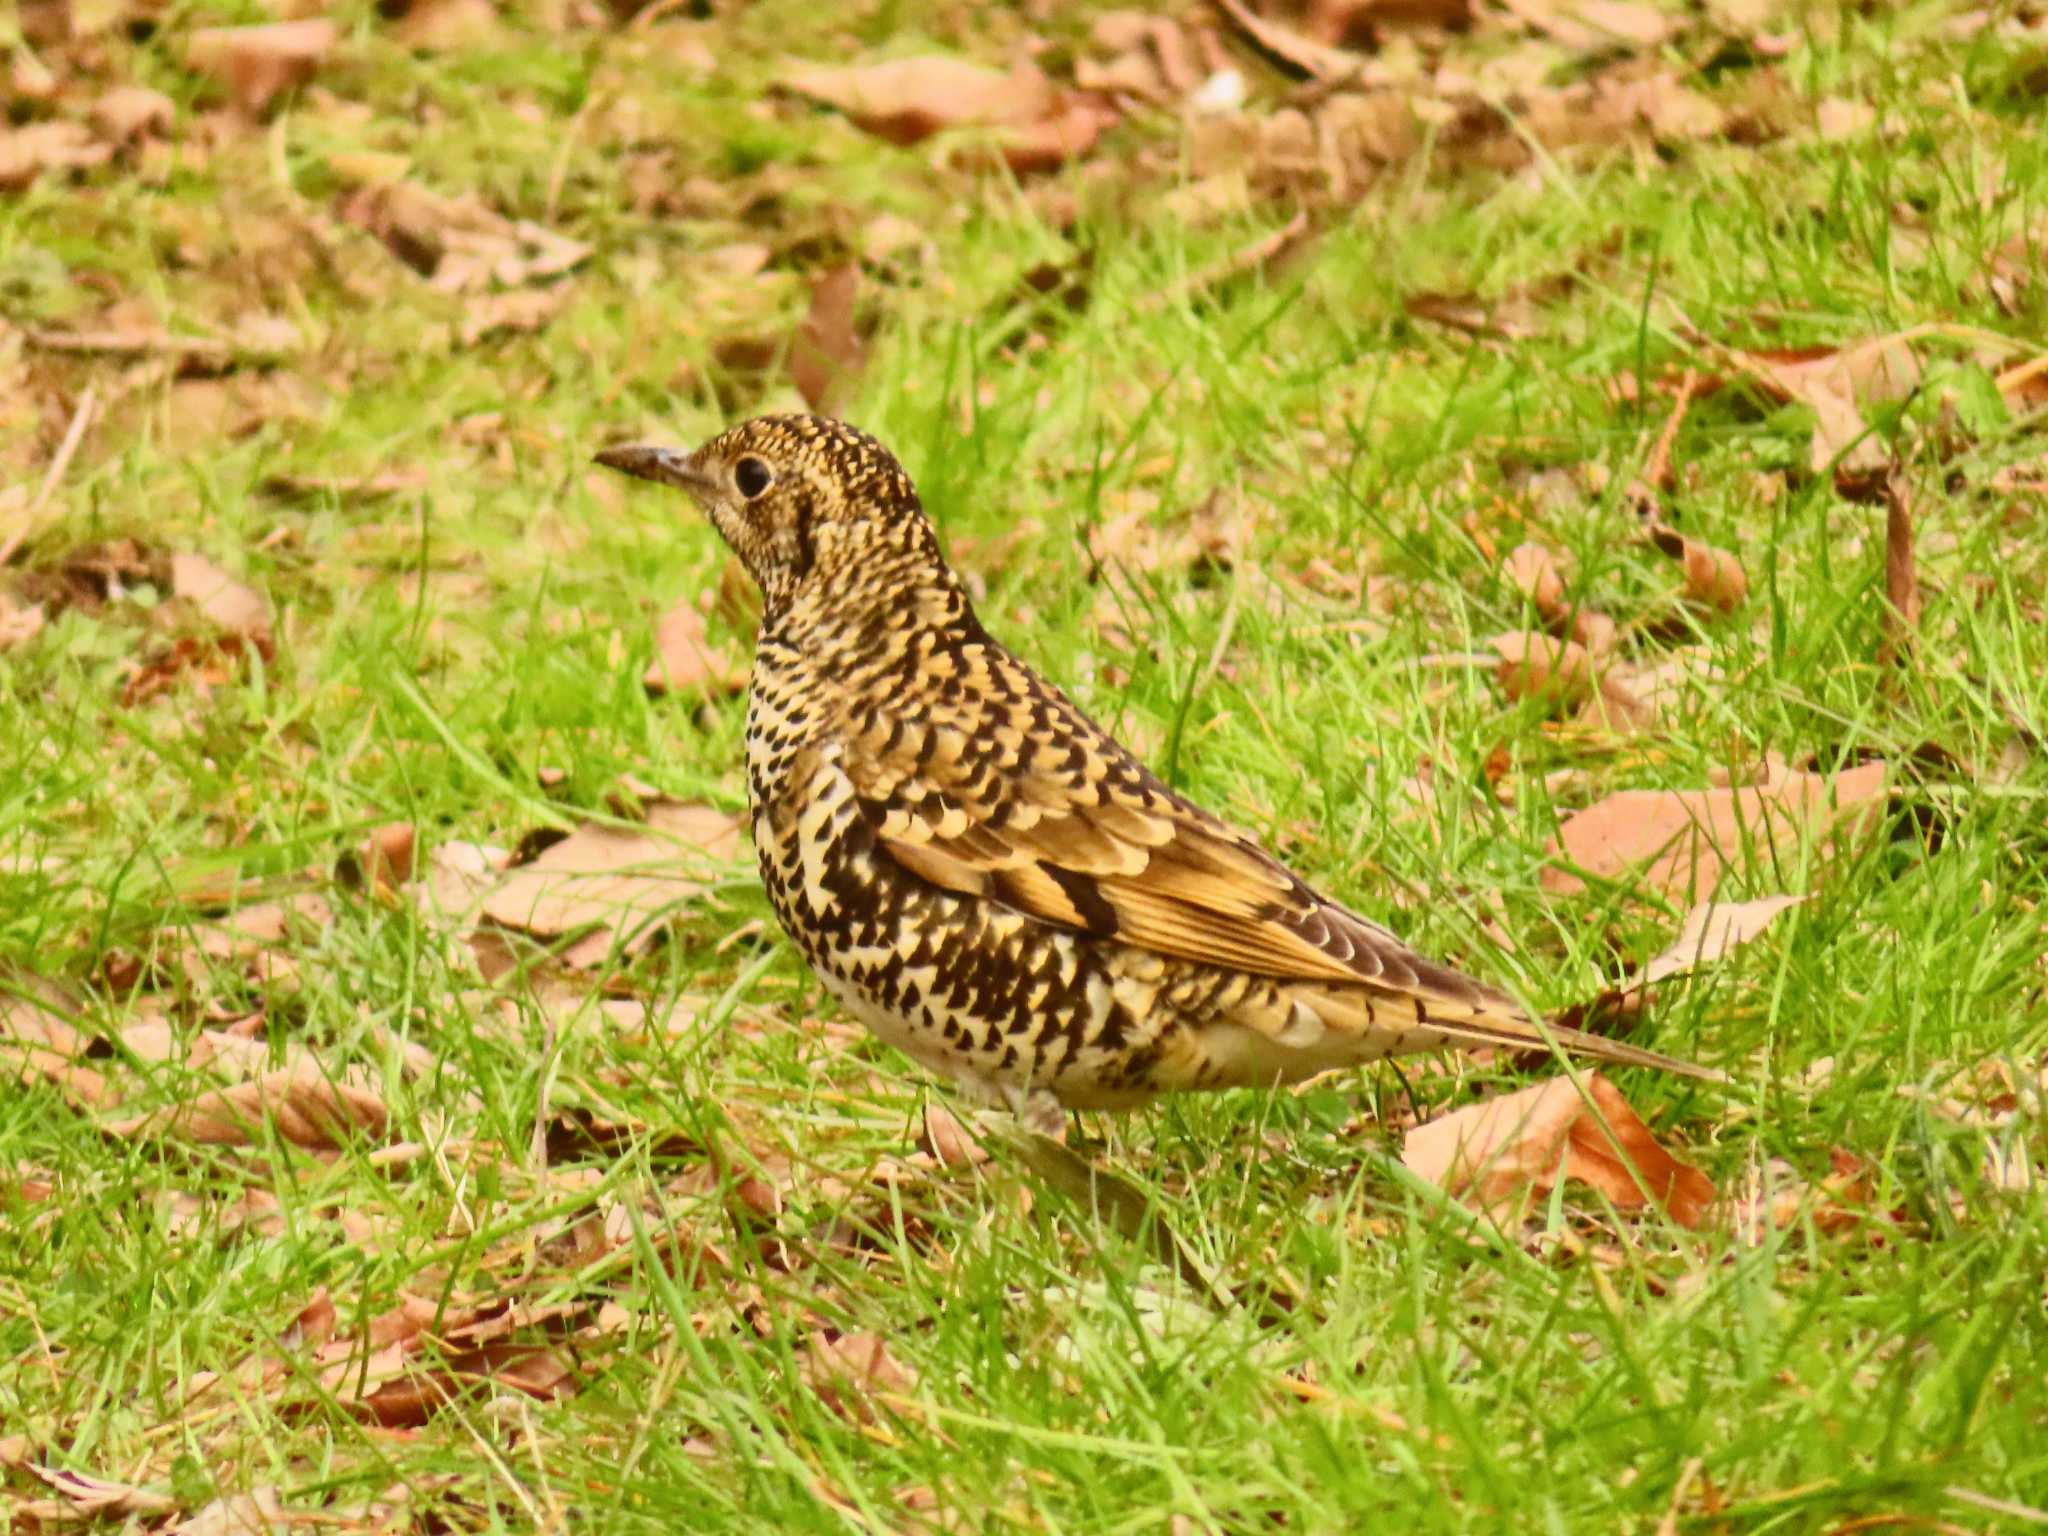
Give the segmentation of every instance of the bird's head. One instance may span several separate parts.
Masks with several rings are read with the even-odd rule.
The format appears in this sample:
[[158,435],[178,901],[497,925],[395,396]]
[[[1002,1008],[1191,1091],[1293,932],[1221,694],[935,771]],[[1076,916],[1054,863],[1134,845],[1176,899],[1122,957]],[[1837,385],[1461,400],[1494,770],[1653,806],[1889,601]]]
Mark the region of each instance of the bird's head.
[[790,414],[755,418],[727,431],[690,452],[643,444],[604,449],[595,461],[635,476],[684,489],[697,501],[763,591],[771,614],[810,594],[841,605],[926,581],[953,586],[910,479],[890,452],[871,436],[834,419]]

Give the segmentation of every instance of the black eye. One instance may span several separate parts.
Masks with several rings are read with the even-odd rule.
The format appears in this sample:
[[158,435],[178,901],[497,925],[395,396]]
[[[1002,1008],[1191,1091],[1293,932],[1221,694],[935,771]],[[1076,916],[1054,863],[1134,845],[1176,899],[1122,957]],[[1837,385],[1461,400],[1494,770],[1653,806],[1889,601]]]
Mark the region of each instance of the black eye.
[[761,495],[772,483],[773,475],[769,466],[761,459],[751,456],[740,458],[734,469],[735,485],[744,499],[751,500]]

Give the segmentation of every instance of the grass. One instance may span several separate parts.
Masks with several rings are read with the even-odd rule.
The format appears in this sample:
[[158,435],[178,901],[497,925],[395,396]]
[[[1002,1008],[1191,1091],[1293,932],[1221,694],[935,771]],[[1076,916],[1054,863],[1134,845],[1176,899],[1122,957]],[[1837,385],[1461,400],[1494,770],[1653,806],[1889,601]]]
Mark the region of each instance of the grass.
[[[2039,413],[2004,405],[1970,337],[2038,350],[2047,151],[2034,127],[2039,29],[1954,30],[1944,5],[1787,16],[1786,137],[1597,149],[1503,177],[1433,149],[1333,208],[1304,256],[1273,271],[1147,303],[1286,221],[1284,199],[1192,224],[1157,216],[1144,180],[943,171],[809,108],[754,109],[778,51],[817,31],[808,9],[770,4],[628,32],[511,21],[494,48],[415,57],[359,6],[322,87],[201,159],[44,179],[0,206],[0,302],[16,327],[89,329],[112,298],[137,299],[170,330],[221,329],[252,308],[290,317],[309,350],[286,368],[180,381],[1,341],[15,382],[0,458],[33,487],[86,384],[107,403],[14,569],[56,573],[76,550],[119,538],[212,556],[275,603],[275,657],[124,707],[125,668],[176,620],[152,590],[66,610],[0,665],[0,956],[14,989],[60,982],[134,1110],[189,1099],[215,1080],[113,1043],[152,1009],[177,1029],[258,1013],[275,1060],[292,1041],[377,1094],[391,1124],[333,1154],[112,1135],[33,1073],[0,1100],[0,1528],[39,1530],[32,1462],[150,1486],[186,1510],[257,1487],[343,1528],[653,1530],[1860,1529],[1881,1521],[2016,1531],[2048,1521],[2048,1214],[1984,1173],[1987,1140],[2048,1158],[2038,1091],[1992,1129],[1941,1111],[1992,1063],[2039,1082],[2048,886],[2048,593]],[[1561,1008],[1662,947],[1681,913],[1626,889],[1560,899],[1537,884],[1559,816],[1615,788],[1693,787],[1772,753],[1826,770],[1881,756],[1897,785],[1880,824],[1841,850],[1761,853],[1723,894],[1817,893],[1762,940],[1663,996],[1645,1039],[1730,1070],[1727,1090],[1627,1074],[1630,1100],[1731,1197],[1775,1159],[1817,1186],[1838,1148],[1860,1167],[1867,1220],[1840,1226],[1819,1196],[1754,1237],[1617,1214],[1570,1188],[1504,1238],[1400,1169],[1397,1117],[1513,1087],[1505,1073],[1363,1073],[1287,1093],[1190,1099],[1080,1129],[1225,1282],[1291,1296],[1290,1310],[1213,1312],[1111,1228],[999,1161],[974,1174],[910,1157],[931,1085],[842,1030],[745,878],[728,881],[606,984],[650,1009],[635,1028],[558,984],[483,986],[459,944],[411,905],[320,879],[334,914],[283,943],[296,974],[268,985],[198,949],[206,883],[328,870],[380,823],[496,844],[607,812],[622,774],[737,810],[741,703],[650,699],[639,685],[658,611],[718,582],[724,551],[682,504],[597,479],[589,453],[629,434],[688,441],[794,394],[721,344],[788,333],[809,267],[844,256],[878,212],[912,220],[926,246],[871,262],[872,356],[843,412],[895,446],[986,591],[985,619],[1196,797],[1270,839],[1317,882],[1431,950]],[[1752,597],[1726,617],[1684,611],[1625,500],[1669,403],[1618,399],[1612,381],[1714,367],[1711,346],[1839,344],[1931,323],[1925,388],[1877,421],[1914,484],[1927,605],[1911,663],[1882,667],[1884,516],[1806,472],[1810,415],[1724,388],[1686,415],[1667,512],[1687,533],[1740,553]],[[417,1296],[446,1328],[500,1297],[572,1309],[578,1390],[547,1402],[507,1388],[460,1397],[413,1429],[367,1425],[309,1368],[293,1322],[324,1288],[344,1336]],[[1570,596],[1617,618],[1645,656],[1692,644],[1708,659],[1651,735],[1618,740],[1558,726],[1475,670],[1421,664],[1529,620],[1492,557],[1527,535],[1570,557]],[[370,153],[594,247],[545,328],[461,344],[463,310],[330,214]],[[1213,495],[1252,524],[1246,558],[1090,582],[1089,529],[1138,508],[1171,526]],[[175,5],[105,65],[207,108],[178,39],[255,7]],[[929,23],[885,7],[816,38],[1005,55],[1007,16]],[[1478,339],[1408,315],[1417,290],[1536,295],[1526,336]],[[419,473],[399,496],[277,495],[268,477]],[[1869,102],[1885,121],[1836,144],[1804,130],[1824,98]],[[2002,307],[1986,263],[2031,228],[2033,278]],[[1020,277],[1043,262],[1084,272],[1085,305],[1048,305]],[[706,252],[756,238],[775,250],[766,274],[735,281]],[[1372,596],[1321,599],[1289,577],[1320,556]],[[1157,119],[1117,129],[1093,164],[1175,141]],[[887,1342],[864,1388],[830,1363],[842,1339]],[[635,212],[635,163],[652,155],[664,206]],[[1716,66],[1701,88],[1733,101],[1756,71]],[[1071,229],[1048,217],[1048,186],[1078,200]]]

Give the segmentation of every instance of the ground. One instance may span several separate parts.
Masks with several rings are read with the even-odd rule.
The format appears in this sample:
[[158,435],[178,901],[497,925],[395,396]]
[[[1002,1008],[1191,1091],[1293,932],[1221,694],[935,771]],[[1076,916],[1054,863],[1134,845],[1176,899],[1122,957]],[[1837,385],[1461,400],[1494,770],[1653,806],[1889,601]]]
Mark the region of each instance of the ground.
[[[2048,29],[2031,6],[1559,3],[1187,7],[1155,21],[1080,7],[404,5],[38,0],[9,20],[0,185],[0,1360],[0,1528],[523,1530],[2018,1530],[2048,1523],[2047,1127],[2048,773],[2048,291]],[[848,1023],[781,940],[726,817],[739,810],[747,594],[689,506],[589,466],[619,440],[694,442],[748,413],[810,404],[846,415],[896,448],[997,632],[1182,787],[1417,944],[1530,999],[1728,1073],[1722,1086],[1624,1070],[1613,1083],[1707,1194],[1645,1204],[1633,1180],[1537,1178],[1523,1207],[1424,1166],[1409,1132],[1559,1072],[1554,1062],[1428,1062],[1076,1121],[1069,1140],[1179,1237],[1217,1296],[1001,1150],[981,1161],[938,1088]],[[1706,896],[1798,899],[1747,942],[1626,995]]]

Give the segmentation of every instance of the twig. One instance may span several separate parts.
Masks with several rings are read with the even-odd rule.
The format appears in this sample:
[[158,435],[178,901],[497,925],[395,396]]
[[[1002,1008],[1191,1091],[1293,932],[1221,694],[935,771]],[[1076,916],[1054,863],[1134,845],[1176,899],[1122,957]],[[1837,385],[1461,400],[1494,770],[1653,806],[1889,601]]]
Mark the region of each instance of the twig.
[[1895,462],[1883,483],[1886,508],[1885,576],[1887,609],[1884,619],[1884,638],[1878,655],[1881,666],[1902,660],[1911,648],[1920,617],[1921,601],[1915,558],[1913,512],[1901,468]]
[[65,433],[36,494],[25,509],[20,526],[0,542],[0,567],[7,566],[28,536],[29,529],[62,480],[97,407],[97,395],[93,386],[89,385],[80,394]]
[[1231,279],[1260,269],[1295,246],[1309,234],[1309,220],[1306,211],[1300,211],[1283,228],[1155,293],[1140,299],[1134,308],[1140,313],[1153,313],[1183,299],[1194,296]]
[[1694,1481],[1703,1468],[1703,1458],[1693,1457],[1684,1464],[1674,1486],[1667,1510],[1657,1528],[1656,1536],[1676,1536],[1679,1527],[1680,1509]]
[[1698,383],[1698,374],[1688,367],[1681,378],[1673,405],[1653,446],[1643,472],[1642,481],[1656,492],[1669,489],[1671,470],[1671,453],[1677,434],[1688,411],[1690,402]]
[[181,335],[160,331],[55,331],[30,329],[20,332],[28,343],[43,350],[67,353],[130,356],[172,355],[218,361],[231,360],[238,351],[230,343],[214,338]]

